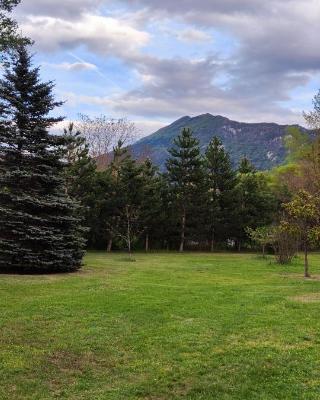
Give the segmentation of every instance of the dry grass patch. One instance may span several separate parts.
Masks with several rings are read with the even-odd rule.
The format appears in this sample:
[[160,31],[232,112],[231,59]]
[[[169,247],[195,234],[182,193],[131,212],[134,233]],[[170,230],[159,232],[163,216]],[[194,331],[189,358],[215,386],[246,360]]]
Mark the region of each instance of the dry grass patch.
[[288,299],[298,302],[305,303],[315,303],[320,302],[320,292],[318,293],[310,293],[296,296],[292,296]]
[[320,274],[311,274],[311,277],[307,278],[302,274],[298,273],[283,273],[282,272],[281,277],[286,278],[292,279],[296,279],[310,281],[320,281]]

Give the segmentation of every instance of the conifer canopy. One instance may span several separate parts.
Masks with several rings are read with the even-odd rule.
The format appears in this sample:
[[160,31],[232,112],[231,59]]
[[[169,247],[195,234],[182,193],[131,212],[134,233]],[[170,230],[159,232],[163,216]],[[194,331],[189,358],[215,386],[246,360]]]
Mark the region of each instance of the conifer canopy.
[[8,272],[31,273],[65,272],[77,270],[81,265],[84,244],[82,228],[77,205],[67,194],[64,170],[66,166],[65,153],[68,140],[64,135],[53,135],[49,131],[53,124],[64,119],[50,116],[51,111],[62,104],[55,100],[52,91],[54,86],[53,82],[40,82],[39,69],[32,66],[32,60],[26,47],[21,46],[16,51],[11,64],[6,69],[0,84],[0,270]]

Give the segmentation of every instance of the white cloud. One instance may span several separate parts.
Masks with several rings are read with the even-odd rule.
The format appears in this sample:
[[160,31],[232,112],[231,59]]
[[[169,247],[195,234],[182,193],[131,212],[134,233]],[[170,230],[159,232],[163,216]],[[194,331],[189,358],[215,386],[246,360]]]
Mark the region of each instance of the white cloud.
[[[140,120],[158,120],[207,112],[225,115],[234,119],[251,121],[302,122],[291,92],[298,88],[300,95],[305,86],[310,91],[309,81],[320,72],[320,58],[318,38],[320,7],[320,0],[271,0],[265,3],[254,0],[186,0],[182,1],[162,0],[118,0],[123,3],[118,9],[115,1],[107,0],[65,0],[61,8],[51,0],[24,0],[20,9],[19,17],[23,31],[34,39],[38,50],[45,52],[69,50],[79,47],[95,54],[94,61],[100,67],[73,56],[76,62],[55,64],[55,68],[71,71],[91,70],[102,76],[106,56],[116,57],[125,62],[129,79],[134,76],[136,82],[130,81],[130,90],[115,95],[106,90],[107,96],[89,96],[85,93],[67,95],[70,106],[79,107],[89,105],[126,115],[135,115]],[[218,31],[211,54],[205,54],[197,44],[214,40],[209,33],[211,29]],[[176,38],[190,45],[188,55],[177,57],[180,45],[176,47]],[[213,55],[214,51],[224,50],[224,38],[230,47],[223,58]],[[117,84],[121,78],[118,73],[108,70],[108,79]],[[167,27],[179,26],[181,31],[171,30]],[[224,84],[218,83],[221,75],[225,77]],[[175,39],[168,46],[168,35]],[[109,12],[108,16],[103,16],[102,11]],[[166,28],[161,33],[161,24]],[[122,81],[120,87],[125,87]]]
[[82,62],[78,61],[80,62],[69,63],[71,62],[65,62],[57,64],[45,63],[41,64],[47,66],[54,68],[72,72],[75,71],[84,71],[89,70],[94,71],[98,71],[98,70],[97,66],[91,63],[86,62]]
[[38,49],[45,52],[56,51],[75,48],[80,45],[84,45],[92,52],[96,52],[104,55],[117,56],[135,54],[138,50],[149,42],[150,35],[144,31],[140,31],[130,26],[115,18],[88,14],[83,14],[75,21],[65,19],[46,16],[28,16],[21,24],[21,28],[24,34],[32,38],[35,42]]
[[177,38],[182,41],[189,42],[207,42],[212,40],[212,36],[207,33],[198,29],[190,28],[191,29],[187,29],[183,30],[177,34]]
[[159,120],[153,120],[155,119],[149,120],[142,120],[138,119],[134,121],[137,128],[140,133],[141,138],[142,137],[148,135],[155,132],[161,128],[171,123],[170,119],[165,121]]

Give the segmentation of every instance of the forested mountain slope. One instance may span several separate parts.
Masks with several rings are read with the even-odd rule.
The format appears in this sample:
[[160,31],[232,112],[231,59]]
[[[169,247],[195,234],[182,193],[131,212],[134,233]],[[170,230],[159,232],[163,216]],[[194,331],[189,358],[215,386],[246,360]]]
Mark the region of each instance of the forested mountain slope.
[[133,153],[136,157],[148,155],[156,165],[163,169],[165,165],[165,161],[168,155],[167,149],[171,147],[174,137],[178,135],[183,127],[190,127],[199,141],[203,152],[213,136],[219,137],[230,155],[234,166],[238,165],[239,159],[243,156],[247,156],[259,170],[269,169],[282,163],[285,157],[285,150],[283,139],[286,136],[289,125],[279,125],[275,123],[245,123],[234,121],[222,116],[216,116],[209,114],[204,114],[192,118],[187,116],[181,118],[169,125],[148,136],[141,139],[132,146]]

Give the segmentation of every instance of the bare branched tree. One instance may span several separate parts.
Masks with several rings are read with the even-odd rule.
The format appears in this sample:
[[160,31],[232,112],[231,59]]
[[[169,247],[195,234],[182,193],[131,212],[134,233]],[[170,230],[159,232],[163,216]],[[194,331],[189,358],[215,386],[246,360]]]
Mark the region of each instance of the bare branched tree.
[[304,112],[303,114],[306,121],[310,128],[316,130],[319,135],[320,131],[320,89],[317,94],[314,96],[313,101],[313,110],[309,112]]
[[76,124],[76,129],[80,131],[85,138],[89,148],[90,156],[96,159],[111,153],[113,149],[117,144],[120,141],[126,146],[130,145],[138,135],[138,131],[134,123],[125,118],[117,119],[113,119],[103,115],[91,118],[87,115],[81,114],[79,116],[79,120]]

